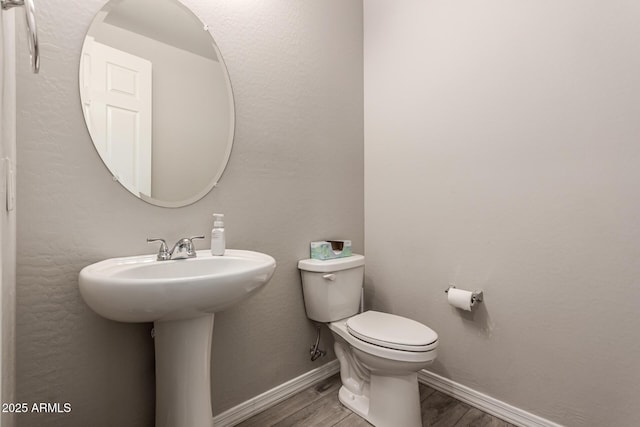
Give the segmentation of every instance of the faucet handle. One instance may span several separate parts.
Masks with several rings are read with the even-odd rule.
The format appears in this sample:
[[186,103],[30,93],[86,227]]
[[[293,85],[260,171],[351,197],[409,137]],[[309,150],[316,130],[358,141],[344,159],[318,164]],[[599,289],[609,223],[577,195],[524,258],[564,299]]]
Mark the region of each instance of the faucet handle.
[[193,242],[194,239],[205,239],[205,235],[202,235],[198,236],[188,237],[189,243],[188,253],[189,257],[196,257],[196,251]]
[[161,243],[157,257],[157,261],[161,261],[170,259],[171,255],[169,251],[165,240],[161,238],[147,238],[147,243],[160,242],[162,242]]

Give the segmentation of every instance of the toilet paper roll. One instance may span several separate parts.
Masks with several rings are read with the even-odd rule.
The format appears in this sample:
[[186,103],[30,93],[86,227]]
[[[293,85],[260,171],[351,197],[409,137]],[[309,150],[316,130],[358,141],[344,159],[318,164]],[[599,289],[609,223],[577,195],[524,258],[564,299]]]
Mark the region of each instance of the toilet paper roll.
[[470,312],[473,306],[472,299],[472,293],[473,292],[455,288],[450,288],[448,291],[448,300],[449,304],[453,306]]

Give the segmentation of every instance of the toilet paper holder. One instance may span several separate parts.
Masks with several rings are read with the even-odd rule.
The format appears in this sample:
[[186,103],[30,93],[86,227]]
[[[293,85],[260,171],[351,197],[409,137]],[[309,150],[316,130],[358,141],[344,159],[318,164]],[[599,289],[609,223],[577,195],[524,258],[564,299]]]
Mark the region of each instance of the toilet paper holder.
[[[478,302],[482,302],[483,300],[483,291],[477,291],[477,290],[472,292],[471,303],[474,304]],[[443,292],[448,293],[451,288],[456,288],[456,287],[452,285]]]

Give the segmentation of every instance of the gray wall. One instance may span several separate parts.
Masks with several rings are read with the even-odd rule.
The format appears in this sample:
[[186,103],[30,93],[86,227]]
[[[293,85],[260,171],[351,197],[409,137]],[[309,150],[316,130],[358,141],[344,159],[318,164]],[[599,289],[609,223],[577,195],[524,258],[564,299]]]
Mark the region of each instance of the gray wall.
[[[365,0],[365,132],[366,288],[370,305],[422,321],[440,333],[439,357],[430,369],[441,375],[536,414],[568,426],[640,426],[639,310],[640,292],[640,199],[637,192],[640,179],[640,61],[639,2],[617,0],[604,2],[564,1],[402,1]],[[485,301],[471,314],[449,307],[443,291],[451,284],[467,289],[485,289]]]
[[[363,251],[363,167],[362,4],[360,0],[240,2],[210,2],[202,0],[186,2],[210,24],[229,69],[236,97],[237,129],[232,157],[218,188],[194,205],[178,209],[164,209],[145,204],[114,183],[94,150],[85,127],[79,101],[77,71],[84,34],[103,1],[73,1],[62,10],[58,4],[42,2],[38,5],[43,57],[40,75],[29,74],[24,48],[18,58],[18,157],[19,167],[17,369],[17,400],[24,401],[72,402],[71,415],[21,415],[18,426],[152,426],[154,406],[153,344],[149,336],[151,324],[122,324],[101,319],[84,304],[78,292],[77,275],[82,266],[105,258],[153,252],[144,241],[147,236],[164,236],[169,240],[210,231],[212,211],[225,213],[229,247],[263,251],[275,257],[279,266],[271,282],[258,294],[216,317],[213,344],[213,402],[215,414],[325,363],[328,358],[311,364],[307,352],[316,332],[305,316],[296,261],[308,255],[308,241],[324,238],[351,238],[356,252]],[[18,43],[24,47],[23,26],[18,26]]]

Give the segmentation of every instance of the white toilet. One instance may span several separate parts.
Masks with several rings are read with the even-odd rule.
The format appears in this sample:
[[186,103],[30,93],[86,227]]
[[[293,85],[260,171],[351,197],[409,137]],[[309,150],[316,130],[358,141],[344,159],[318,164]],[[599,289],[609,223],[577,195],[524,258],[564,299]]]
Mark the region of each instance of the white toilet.
[[339,392],[339,399],[347,407],[377,427],[422,427],[417,372],[431,363],[437,356],[438,335],[425,325],[403,317],[369,310],[358,315],[364,276],[364,255],[354,255],[349,257],[327,260],[308,259],[299,261],[298,267],[301,271],[304,297],[307,316],[314,321],[327,323],[335,339],[335,352],[340,364],[342,386]]

